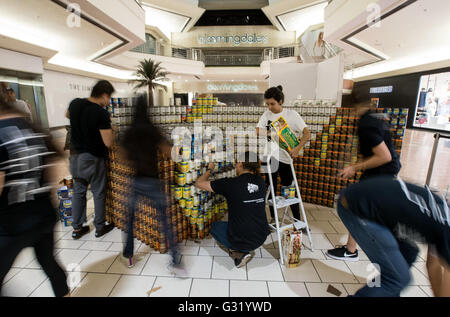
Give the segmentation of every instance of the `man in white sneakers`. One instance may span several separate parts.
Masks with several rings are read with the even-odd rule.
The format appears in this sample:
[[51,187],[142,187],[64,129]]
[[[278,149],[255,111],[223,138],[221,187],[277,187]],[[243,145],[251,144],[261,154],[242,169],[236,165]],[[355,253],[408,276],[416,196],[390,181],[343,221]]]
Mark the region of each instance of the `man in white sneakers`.
[[200,177],[196,182],[195,186],[199,189],[217,193],[222,195],[227,199],[228,209],[228,222],[214,222],[211,229],[211,235],[221,244],[229,250],[230,255],[234,260],[236,267],[244,267],[251,258],[251,252],[262,246],[266,240],[270,232],[265,209],[265,197],[266,189],[264,179],[259,175],[260,167],[256,154],[248,151],[239,158],[236,167],[236,178],[226,178],[208,182],[208,178],[214,173],[214,163],[210,163],[205,174]]

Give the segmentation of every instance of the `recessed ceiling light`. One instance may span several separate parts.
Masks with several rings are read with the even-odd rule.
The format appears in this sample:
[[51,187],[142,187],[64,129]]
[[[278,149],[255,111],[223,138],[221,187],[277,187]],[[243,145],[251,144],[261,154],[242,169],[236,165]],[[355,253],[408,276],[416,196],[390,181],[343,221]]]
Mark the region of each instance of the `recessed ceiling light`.
[[233,82],[234,82],[234,80],[230,80]]

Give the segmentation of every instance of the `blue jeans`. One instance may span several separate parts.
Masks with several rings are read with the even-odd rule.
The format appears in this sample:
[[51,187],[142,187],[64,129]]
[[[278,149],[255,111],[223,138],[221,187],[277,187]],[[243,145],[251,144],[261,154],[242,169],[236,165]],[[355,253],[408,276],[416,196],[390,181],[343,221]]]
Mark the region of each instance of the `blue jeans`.
[[354,214],[351,210],[347,209],[339,201],[338,206],[338,213],[342,221],[363,251],[365,252],[372,263],[378,265],[380,270],[380,284],[373,287],[366,286],[356,292],[355,297],[399,297],[402,290],[407,287],[411,279],[410,272],[410,268],[415,261],[419,251],[416,245],[412,245],[408,242],[395,238],[392,232],[386,227],[377,223],[363,219]]
[[211,227],[211,234],[215,240],[224,246],[229,250],[231,249],[232,250],[246,253],[251,251],[253,250],[240,250],[236,248],[233,247],[229,241],[227,236],[228,222],[214,222]]
[[129,215],[127,227],[127,240],[123,254],[126,257],[131,257],[134,253],[134,240],[133,229],[135,218],[135,209],[138,197],[141,196],[150,199],[153,207],[157,210],[158,223],[161,224],[163,232],[170,243],[170,253],[172,257],[172,264],[176,264],[178,253],[177,243],[178,243],[176,234],[172,231],[172,227],[167,220],[167,197],[164,190],[164,184],[158,179],[142,177],[136,177],[133,181],[132,192],[129,204]]

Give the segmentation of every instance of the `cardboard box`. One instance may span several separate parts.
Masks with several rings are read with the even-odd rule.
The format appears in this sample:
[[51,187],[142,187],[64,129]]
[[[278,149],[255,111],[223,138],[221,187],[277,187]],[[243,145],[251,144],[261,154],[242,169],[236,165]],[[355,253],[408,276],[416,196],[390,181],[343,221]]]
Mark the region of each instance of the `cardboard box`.
[[290,151],[296,147],[300,144],[297,138],[290,128],[285,119],[281,116],[280,118],[275,121],[271,124],[273,129],[275,129],[279,139],[279,144],[281,148],[285,150]]

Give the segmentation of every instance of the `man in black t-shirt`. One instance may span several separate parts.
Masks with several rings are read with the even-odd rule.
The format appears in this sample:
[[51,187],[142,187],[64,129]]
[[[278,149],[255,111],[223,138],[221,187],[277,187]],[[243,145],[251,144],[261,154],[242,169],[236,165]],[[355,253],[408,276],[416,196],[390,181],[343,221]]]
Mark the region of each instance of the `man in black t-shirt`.
[[238,160],[236,167],[237,178],[220,179],[212,182],[208,181],[209,176],[213,173],[215,164],[210,163],[207,172],[197,180],[195,186],[202,190],[213,192],[223,195],[227,199],[228,209],[228,222],[214,222],[211,229],[212,236],[220,243],[228,249],[230,254],[234,260],[237,267],[243,267],[251,258],[250,252],[262,246],[266,240],[270,232],[265,209],[265,182],[262,177],[258,175],[260,167],[255,153],[247,152]]
[[377,269],[380,273],[379,277],[358,291],[354,296],[367,297],[383,297],[400,296],[401,291],[410,284],[411,276],[409,271],[419,252],[416,242],[428,244],[427,270],[433,291],[435,296],[450,296],[450,221],[448,201],[431,192],[429,188],[406,183],[397,178],[382,176],[374,176],[342,190],[338,207],[338,213],[343,222],[357,242],[373,264],[378,265]]
[[[340,172],[339,176],[345,178],[350,178],[354,176],[357,171],[363,171],[360,181],[371,177],[380,175],[395,176],[399,173],[401,166],[399,157],[394,147],[390,130],[388,124],[381,119],[384,114],[376,113],[370,103],[362,103],[355,106],[356,115],[360,118],[358,125],[359,152],[364,157],[363,161],[348,167]],[[333,259],[349,261],[358,261],[359,259],[356,240],[355,241],[350,234],[346,246],[338,247],[327,251],[327,255]]]
[[113,86],[107,81],[99,81],[93,88],[90,99],[76,99],[72,101],[66,115],[70,120],[71,129],[70,166],[70,171],[74,179],[74,189],[72,207],[73,226],[74,230],[72,235],[73,239],[79,239],[85,234],[89,232],[89,226],[82,226],[86,219],[86,194],[89,184],[94,197],[95,216],[94,223],[96,230],[95,237],[100,237],[107,233],[113,229],[113,224],[106,225],[105,208],[106,186],[106,166],[105,159],[108,153],[108,149],[112,146],[114,138],[109,114],[105,107],[109,105],[111,96],[114,92]]

